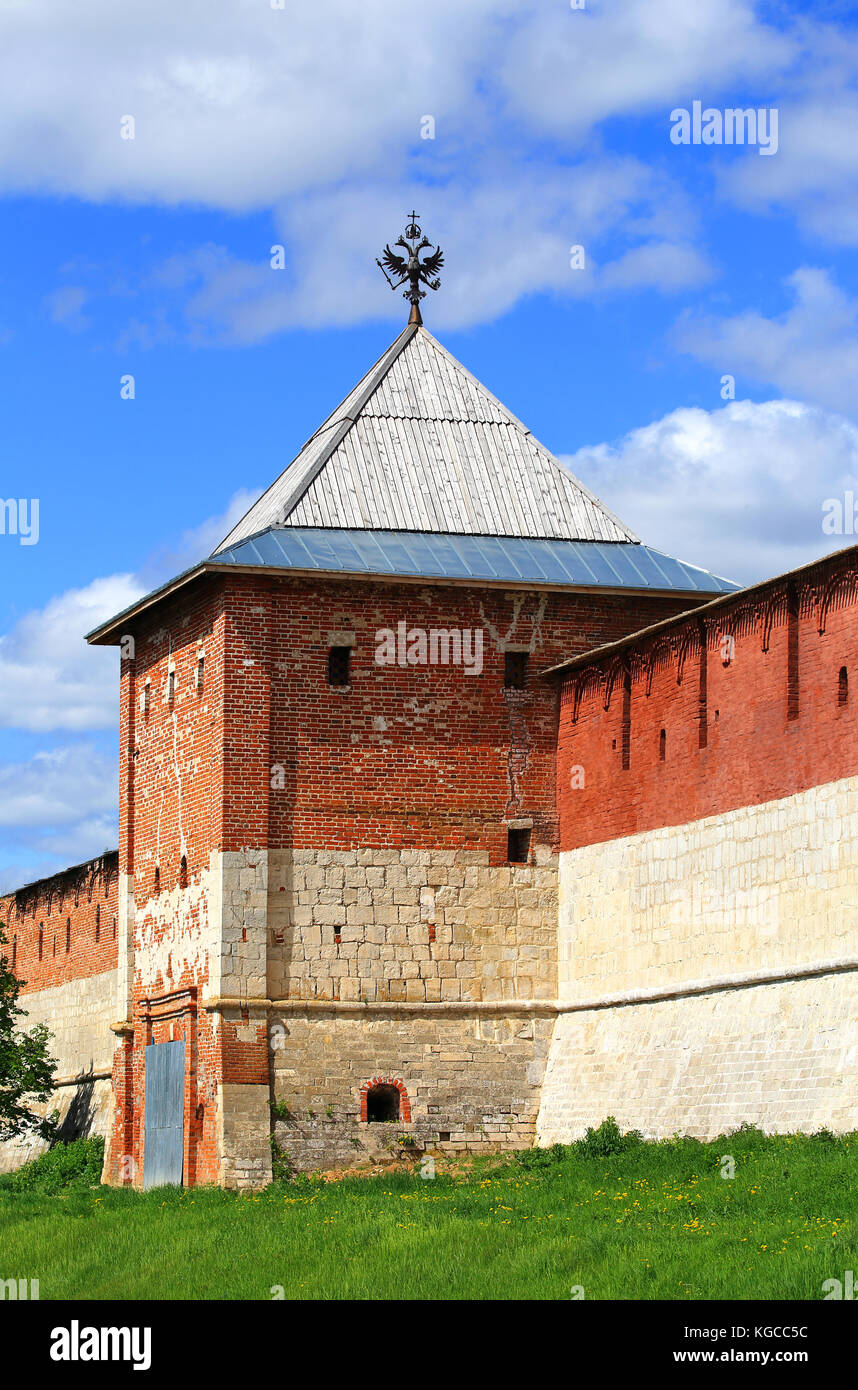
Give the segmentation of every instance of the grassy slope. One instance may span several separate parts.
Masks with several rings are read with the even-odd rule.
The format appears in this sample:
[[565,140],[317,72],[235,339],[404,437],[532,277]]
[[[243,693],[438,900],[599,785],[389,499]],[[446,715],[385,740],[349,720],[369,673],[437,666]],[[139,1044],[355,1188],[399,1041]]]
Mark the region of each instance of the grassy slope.
[[[39,1277],[42,1298],[269,1299],[271,1286],[282,1285],[287,1299],[568,1299],[577,1284],[589,1299],[822,1298],[822,1281],[858,1267],[858,1136],[766,1137],[743,1130],[707,1146],[689,1140],[637,1145],[604,1157],[586,1156],[586,1146],[486,1160],[423,1181],[418,1170],[328,1182],[316,1178],[274,1185],[254,1197],[208,1189],[138,1192],[90,1186],[94,1170],[58,1156],[55,1170],[39,1180],[37,1163],[14,1180],[0,1180],[0,1278]],[[723,1180],[718,1159],[726,1153],[736,1157],[736,1178]]]

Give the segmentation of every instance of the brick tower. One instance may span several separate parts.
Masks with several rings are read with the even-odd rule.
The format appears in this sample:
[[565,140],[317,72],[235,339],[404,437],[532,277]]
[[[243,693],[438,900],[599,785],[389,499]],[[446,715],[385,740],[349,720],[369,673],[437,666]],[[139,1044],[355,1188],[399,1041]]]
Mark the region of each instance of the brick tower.
[[258,1184],[270,1177],[272,1142],[297,1168],[344,1164],[397,1146],[475,1147],[532,1143],[557,986],[556,690],[538,671],[732,590],[730,583],[649,549],[597,500],[418,322],[411,323],[210,557],[99,628],[88,640],[121,646],[120,810],[112,1124],[105,1170],[110,1181]]

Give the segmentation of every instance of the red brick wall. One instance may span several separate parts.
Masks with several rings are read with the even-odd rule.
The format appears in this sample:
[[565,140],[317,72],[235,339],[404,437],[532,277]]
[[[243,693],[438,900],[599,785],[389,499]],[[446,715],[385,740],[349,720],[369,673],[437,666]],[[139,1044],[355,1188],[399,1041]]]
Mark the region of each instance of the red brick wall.
[[[193,885],[208,867],[211,851],[220,847],[223,774],[223,634],[222,587],[215,583],[187,591],[128,628],[134,644],[121,666],[120,717],[120,871],[133,877],[137,938],[143,931],[154,944],[163,939],[167,926],[158,920],[160,907],[183,880]],[[208,979],[204,965],[178,969],[172,977],[143,978],[140,956],[136,958],[132,1005],[133,1033],[121,1035],[114,1060],[116,1123],[110,1151],[110,1180],[127,1181],[142,1173],[146,1044],[183,1038],[186,1044],[185,1182],[216,1182],[215,1092],[221,1074],[220,1053],[209,1014],[197,1010],[197,992]],[[191,909],[184,924],[184,934],[191,939],[201,929],[198,909]],[[197,678],[200,653],[204,653],[201,685]],[[167,684],[172,667],[174,678],[171,700]],[[148,684],[147,708],[140,705]]]
[[[180,879],[183,838],[189,879],[208,865],[210,852],[221,842],[221,793],[223,782],[223,618],[221,586],[214,584],[160,605],[155,616],[133,626],[134,658],[122,661],[120,736],[120,871],[135,874],[135,900],[141,905],[154,891],[154,869],[159,866],[161,892],[174,887]],[[175,671],[173,700],[166,698],[171,665]],[[199,653],[204,653],[201,687],[196,681]],[[148,713],[140,707],[148,683]]]
[[[771,582],[624,646],[622,650],[568,673],[562,680],[558,757],[558,801],[562,849],[570,849],[792,795],[815,785],[858,774],[858,550],[853,547],[784,580]],[[839,671],[846,666],[850,685],[847,703],[839,703]],[[628,766],[622,766],[625,742]],[[659,752],[664,729],[664,757]]]
[[[555,794],[556,691],[537,674],[552,663],[618,637],[688,606],[685,600],[617,595],[512,593],[463,587],[246,578],[233,581],[225,611],[224,849],[257,846],[308,848],[482,848],[499,864],[507,857],[505,818],[533,816],[535,838],[550,843],[556,839]],[[412,628],[484,629],[483,674],[467,675],[456,665],[379,666],[375,662],[376,630],[395,629],[401,620]],[[327,685],[329,634],[354,632],[350,685],[346,690]],[[504,642],[527,645],[536,633],[526,690],[504,690]],[[284,787],[270,789],[271,766],[283,768]]]
[[5,925],[7,941],[5,952],[10,962],[15,955],[15,975],[23,982],[21,995],[61,984],[72,979],[90,977],[115,968],[117,959],[116,927],[117,909],[117,854],[113,852],[85,864],[43,880],[0,899],[0,921]]

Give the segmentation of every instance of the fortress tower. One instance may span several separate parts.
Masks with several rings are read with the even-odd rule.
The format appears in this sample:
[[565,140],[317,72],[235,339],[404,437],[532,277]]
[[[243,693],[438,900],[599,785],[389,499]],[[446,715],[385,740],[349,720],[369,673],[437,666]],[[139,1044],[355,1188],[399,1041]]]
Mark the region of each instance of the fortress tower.
[[110,1180],[257,1183],[269,1176],[273,1103],[275,1139],[299,1168],[354,1162],[392,1139],[391,1118],[418,1140],[453,1146],[532,1144],[557,988],[556,690],[539,671],[732,589],[730,583],[647,548],[554,458],[420,323],[412,321],[209,558],[99,628],[88,640],[122,646],[120,818],[111,1128],[107,1169]]

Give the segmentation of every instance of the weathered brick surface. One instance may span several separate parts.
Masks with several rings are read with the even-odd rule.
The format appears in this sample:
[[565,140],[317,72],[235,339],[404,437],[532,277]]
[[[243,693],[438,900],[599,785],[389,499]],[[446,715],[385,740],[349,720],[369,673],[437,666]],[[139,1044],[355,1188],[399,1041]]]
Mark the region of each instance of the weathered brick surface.
[[[555,776],[556,694],[536,678],[539,670],[557,660],[619,636],[683,606],[681,600],[610,595],[500,592],[463,587],[242,578],[229,591],[226,661],[233,702],[225,717],[226,738],[223,847],[314,848],[325,850],[364,848],[486,849],[493,865],[506,862],[506,820],[520,814],[533,817],[535,841],[552,845],[556,839]],[[410,629],[483,629],[485,663],[481,675],[467,675],[456,665],[378,666],[375,661],[377,631],[396,630],[401,621]],[[329,647],[344,633],[354,640],[349,688],[327,686]],[[506,645],[528,648],[532,675],[523,691],[503,689]],[[282,770],[281,785],[270,787],[272,765]]]
[[272,850],[269,913],[268,979],[270,997],[416,1002],[551,998],[556,995],[557,879],[556,858],[543,846],[537,864],[490,866],[488,851],[422,850]]
[[[551,1019],[522,1012],[495,1016],[452,1017],[416,1010],[400,1016],[368,1011],[365,1017],[272,1012],[272,1064],[274,1097],[290,1114],[275,1124],[275,1137],[297,1169],[353,1165],[366,1159],[399,1153],[398,1136],[410,1133],[420,1145],[450,1152],[498,1147],[527,1147],[533,1143],[542,1078],[551,1030]],[[369,1124],[361,1120],[361,1087],[379,1076],[400,1079],[410,1102],[410,1121]]]
[[22,995],[54,987],[65,982],[99,975],[115,967],[117,959],[117,899],[118,857],[114,851],[75,868],[37,882],[0,898],[0,922],[5,926],[7,958],[15,960],[15,972],[21,982]]

